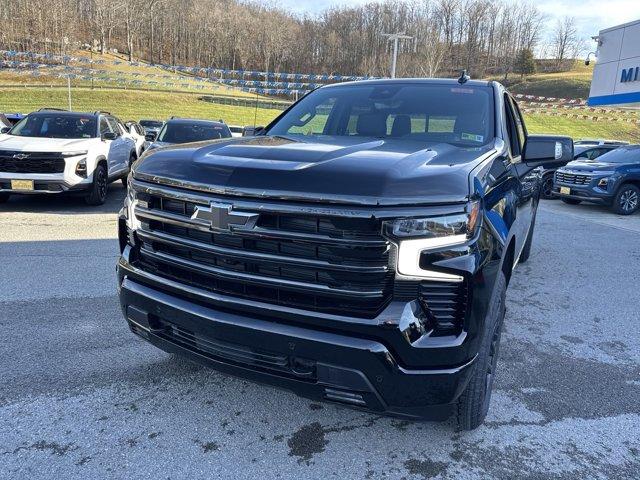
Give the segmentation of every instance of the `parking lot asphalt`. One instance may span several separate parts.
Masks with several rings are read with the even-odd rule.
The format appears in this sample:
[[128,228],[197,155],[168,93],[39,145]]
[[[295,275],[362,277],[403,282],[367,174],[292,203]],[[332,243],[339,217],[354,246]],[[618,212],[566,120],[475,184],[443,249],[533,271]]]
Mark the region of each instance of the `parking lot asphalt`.
[[554,200],[541,203],[531,259],[516,270],[508,294],[507,314],[493,401],[486,424],[473,432],[456,432],[452,423],[413,423],[306,400],[290,393],[232,378],[155,349],[130,333],[122,317],[115,292],[116,232],[115,215],[125,194],[121,184],[113,184],[105,207],[85,207],[80,198],[16,197],[0,208],[0,478],[356,478],[572,478],[640,478],[640,213],[623,219],[600,207],[568,206]]

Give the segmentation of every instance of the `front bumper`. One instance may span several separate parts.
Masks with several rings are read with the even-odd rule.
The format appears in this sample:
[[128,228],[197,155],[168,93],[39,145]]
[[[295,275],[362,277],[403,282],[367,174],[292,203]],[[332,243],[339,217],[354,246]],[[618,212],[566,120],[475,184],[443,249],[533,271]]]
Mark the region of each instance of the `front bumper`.
[[457,367],[433,370],[413,370],[400,367],[387,347],[377,341],[304,328],[209,308],[160,291],[130,279],[121,265],[119,283],[121,307],[133,332],[165,351],[183,354],[192,359],[226,373],[287,389],[308,398],[330,401],[383,413],[417,419],[443,420],[449,416],[452,404],[466,386],[474,359]]
[[274,316],[273,306],[235,299],[183,286],[138,269],[129,262],[131,247],[126,246],[118,263],[118,289],[122,311],[133,332],[163,350],[183,354],[194,360],[229,374],[287,389],[307,398],[335,402],[349,406],[412,419],[442,420],[448,417],[456,400],[467,386],[476,356],[476,333],[471,332],[430,345],[417,340],[411,343],[406,337],[407,310],[408,302],[393,301],[376,320],[353,319],[353,323],[340,328],[320,328],[310,320],[325,320],[312,312],[298,312],[289,308]]
[[[552,193],[556,197],[583,201],[601,205],[611,205],[614,197],[614,193],[618,183],[617,178],[610,175],[605,176],[601,175],[593,175],[587,184],[577,184],[558,181],[557,176],[554,179],[554,184]],[[598,186],[598,182],[604,178],[610,179],[606,189]],[[571,193],[561,193],[561,187],[568,188]]]
[[12,189],[10,180],[2,179],[0,177],[0,193],[21,194],[55,194],[66,193],[83,192],[87,190],[91,187],[91,183],[80,183],[72,184],[62,180],[55,180],[41,179],[33,180],[34,188],[33,190],[22,190]]

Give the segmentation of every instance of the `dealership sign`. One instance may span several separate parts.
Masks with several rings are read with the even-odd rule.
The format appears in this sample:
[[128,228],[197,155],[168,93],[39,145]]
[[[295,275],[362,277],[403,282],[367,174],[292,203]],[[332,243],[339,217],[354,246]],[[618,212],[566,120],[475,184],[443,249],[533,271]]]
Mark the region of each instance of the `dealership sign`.
[[597,61],[594,70],[588,102],[589,106],[606,105],[640,106],[640,19],[633,22],[603,30],[595,37],[598,42],[597,55]]

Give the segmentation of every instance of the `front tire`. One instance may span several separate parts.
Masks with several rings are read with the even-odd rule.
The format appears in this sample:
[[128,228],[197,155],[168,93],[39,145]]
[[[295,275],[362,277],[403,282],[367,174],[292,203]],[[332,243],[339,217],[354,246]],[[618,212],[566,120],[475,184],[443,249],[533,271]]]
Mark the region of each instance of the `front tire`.
[[579,200],[570,198],[562,198],[561,200],[565,203],[571,205],[577,205],[581,203],[583,201]]
[[524,263],[528,260],[530,256],[535,225],[535,216],[534,216],[522,251],[519,259],[519,263]]
[[553,178],[553,174],[549,174],[544,176],[542,180],[541,191],[540,196],[544,199],[553,199],[557,198],[553,195],[553,189],[554,183]]
[[482,424],[488,412],[496,369],[502,328],[505,315],[506,285],[506,278],[501,270],[497,278],[490,306],[485,319],[483,333],[477,358],[472,368],[471,377],[468,385],[459,398],[456,407],[458,428],[462,430],[473,430]]
[[104,204],[106,199],[108,186],[108,176],[106,167],[102,164],[98,164],[93,174],[93,181],[89,192],[85,197],[85,201],[87,205],[96,206]]
[[640,206],[640,189],[636,186],[632,184],[623,184],[619,189],[613,201],[612,208],[615,213],[621,215],[630,215],[637,211]]

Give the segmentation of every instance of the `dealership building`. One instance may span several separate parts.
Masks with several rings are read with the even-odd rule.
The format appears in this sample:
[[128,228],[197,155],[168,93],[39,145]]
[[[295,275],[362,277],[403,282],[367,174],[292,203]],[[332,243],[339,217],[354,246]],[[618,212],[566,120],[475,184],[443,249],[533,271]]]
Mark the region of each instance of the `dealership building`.
[[599,35],[593,38],[598,42],[597,53],[597,61],[594,70],[588,102],[589,105],[612,105],[632,107],[640,107],[640,20],[625,24],[600,31]]

